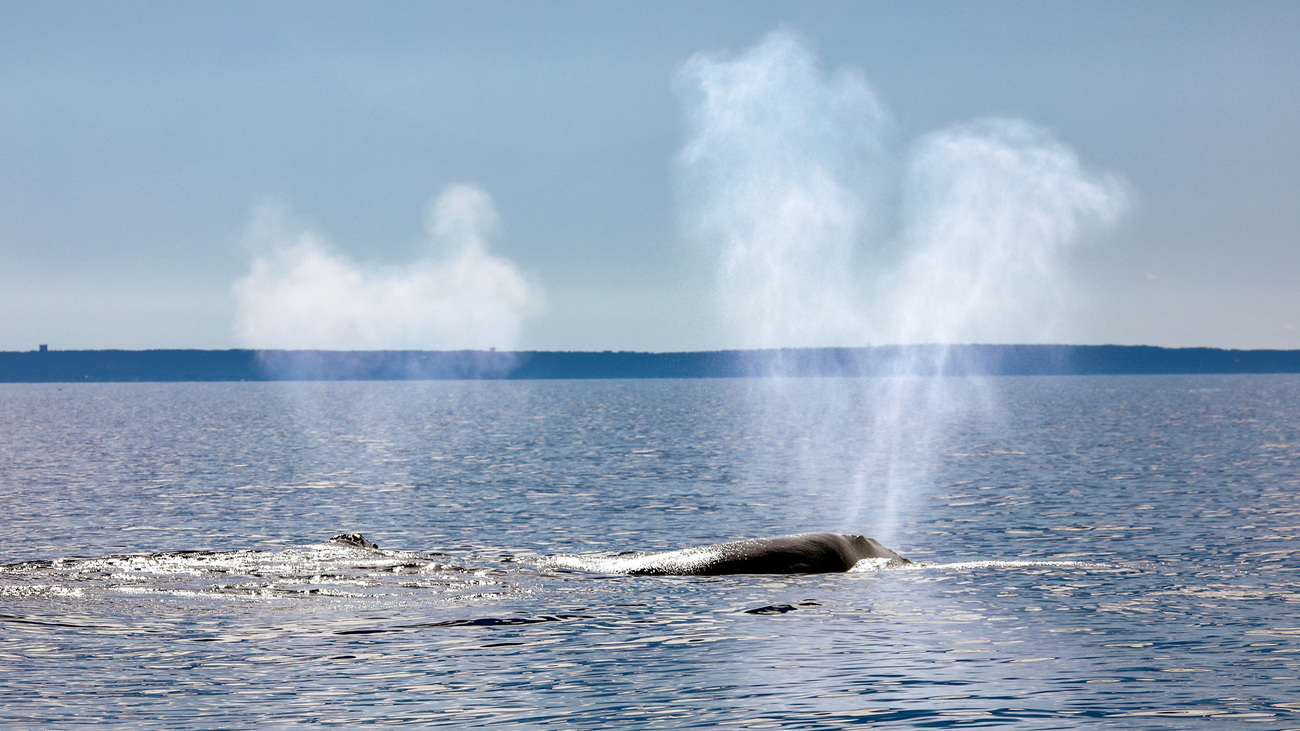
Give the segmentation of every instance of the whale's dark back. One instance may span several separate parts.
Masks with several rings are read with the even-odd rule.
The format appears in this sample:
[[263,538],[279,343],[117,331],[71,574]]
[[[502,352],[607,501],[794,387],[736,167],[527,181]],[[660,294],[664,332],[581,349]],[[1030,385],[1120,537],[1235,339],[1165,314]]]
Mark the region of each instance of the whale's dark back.
[[719,545],[720,556],[717,562],[707,567],[705,575],[717,575],[751,573],[816,573],[839,572],[848,570],[858,560],[848,555],[847,542],[841,535],[820,533],[751,540]]
[[[705,559],[691,562],[688,570],[679,562],[671,561],[645,564],[629,572],[643,575],[688,573],[694,575],[828,573],[846,571],[863,558],[886,558],[907,562],[904,558],[873,540],[862,536],[827,533],[811,533],[798,535],[753,539],[712,545],[687,550],[707,554]],[[655,555],[669,556],[676,552]]]

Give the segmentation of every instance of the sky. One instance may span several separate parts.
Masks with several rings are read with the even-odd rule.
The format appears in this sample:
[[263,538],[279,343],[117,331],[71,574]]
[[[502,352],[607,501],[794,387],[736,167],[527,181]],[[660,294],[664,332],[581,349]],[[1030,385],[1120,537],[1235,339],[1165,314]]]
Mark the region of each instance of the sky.
[[1300,348],[1300,4],[1284,2],[388,2],[0,2],[0,350],[279,347],[672,351],[933,341]]

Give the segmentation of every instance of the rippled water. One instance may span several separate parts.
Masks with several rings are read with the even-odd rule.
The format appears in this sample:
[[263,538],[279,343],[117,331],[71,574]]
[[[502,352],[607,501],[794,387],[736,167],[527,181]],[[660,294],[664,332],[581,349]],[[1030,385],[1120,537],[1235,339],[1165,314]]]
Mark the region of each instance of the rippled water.
[[[908,427],[892,463],[880,456],[879,380],[255,384],[0,385],[0,726],[109,725],[197,728],[339,723],[570,728],[782,728],[1019,726],[1025,728],[1300,728],[1300,378],[1291,376],[994,379],[943,385],[956,408]],[[545,556],[670,549],[741,538],[818,530],[866,532],[918,563],[909,567],[864,564],[850,574],[647,578],[556,568]],[[356,529],[381,545],[378,551],[324,543],[333,534]],[[904,475],[892,492],[876,473],[891,466]]]

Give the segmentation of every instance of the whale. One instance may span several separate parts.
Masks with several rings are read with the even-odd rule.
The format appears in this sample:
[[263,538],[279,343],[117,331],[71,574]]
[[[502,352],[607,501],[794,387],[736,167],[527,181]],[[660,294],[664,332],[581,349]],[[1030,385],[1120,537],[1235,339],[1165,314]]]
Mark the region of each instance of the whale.
[[[865,559],[879,559],[886,567],[913,563],[874,539],[859,535],[822,532],[748,539],[659,552],[634,551],[602,556],[564,554],[545,557],[543,563],[552,567],[641,576],[714,576],[744,574],[802,574],[846,572]],[[365,549],[379,549],[377,544],[354,532],[334,535],[326,544]]]
[[380,547],[375,543],[368,540],[359,532],[338,534],[326,541],[327,544],[369,549],[377,549]]
[[561,567],[640,576],[712,576],[746,574],[803,574],[845,572],[864,559],[881,559],[887,565],[904,565],[912,562],[872,539],[864,536],[832,533],[809,533],[766,538],[757,538],[686,548],[663,552],[628,552],[606,557],[554,556],[550,564]]

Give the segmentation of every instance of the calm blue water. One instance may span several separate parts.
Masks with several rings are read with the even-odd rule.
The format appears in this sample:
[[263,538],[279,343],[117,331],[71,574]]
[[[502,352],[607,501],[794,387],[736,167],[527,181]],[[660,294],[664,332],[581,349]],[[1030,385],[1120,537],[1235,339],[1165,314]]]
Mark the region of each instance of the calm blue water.
[[[881,380],[0,385],[0,726],[253,727],[328,724],[546,728],[841,728],[846,726],[1078,728],[1300,728],[1300,376],[1058,378],[915,382],[903,396]],[[731,539],[819,530],[864,532],[920,563],[913,568],[802,576],[634,577],[547,568],[545,554],[676,548]],[[322,544],[343,531],[363,531],[380,552]]]

